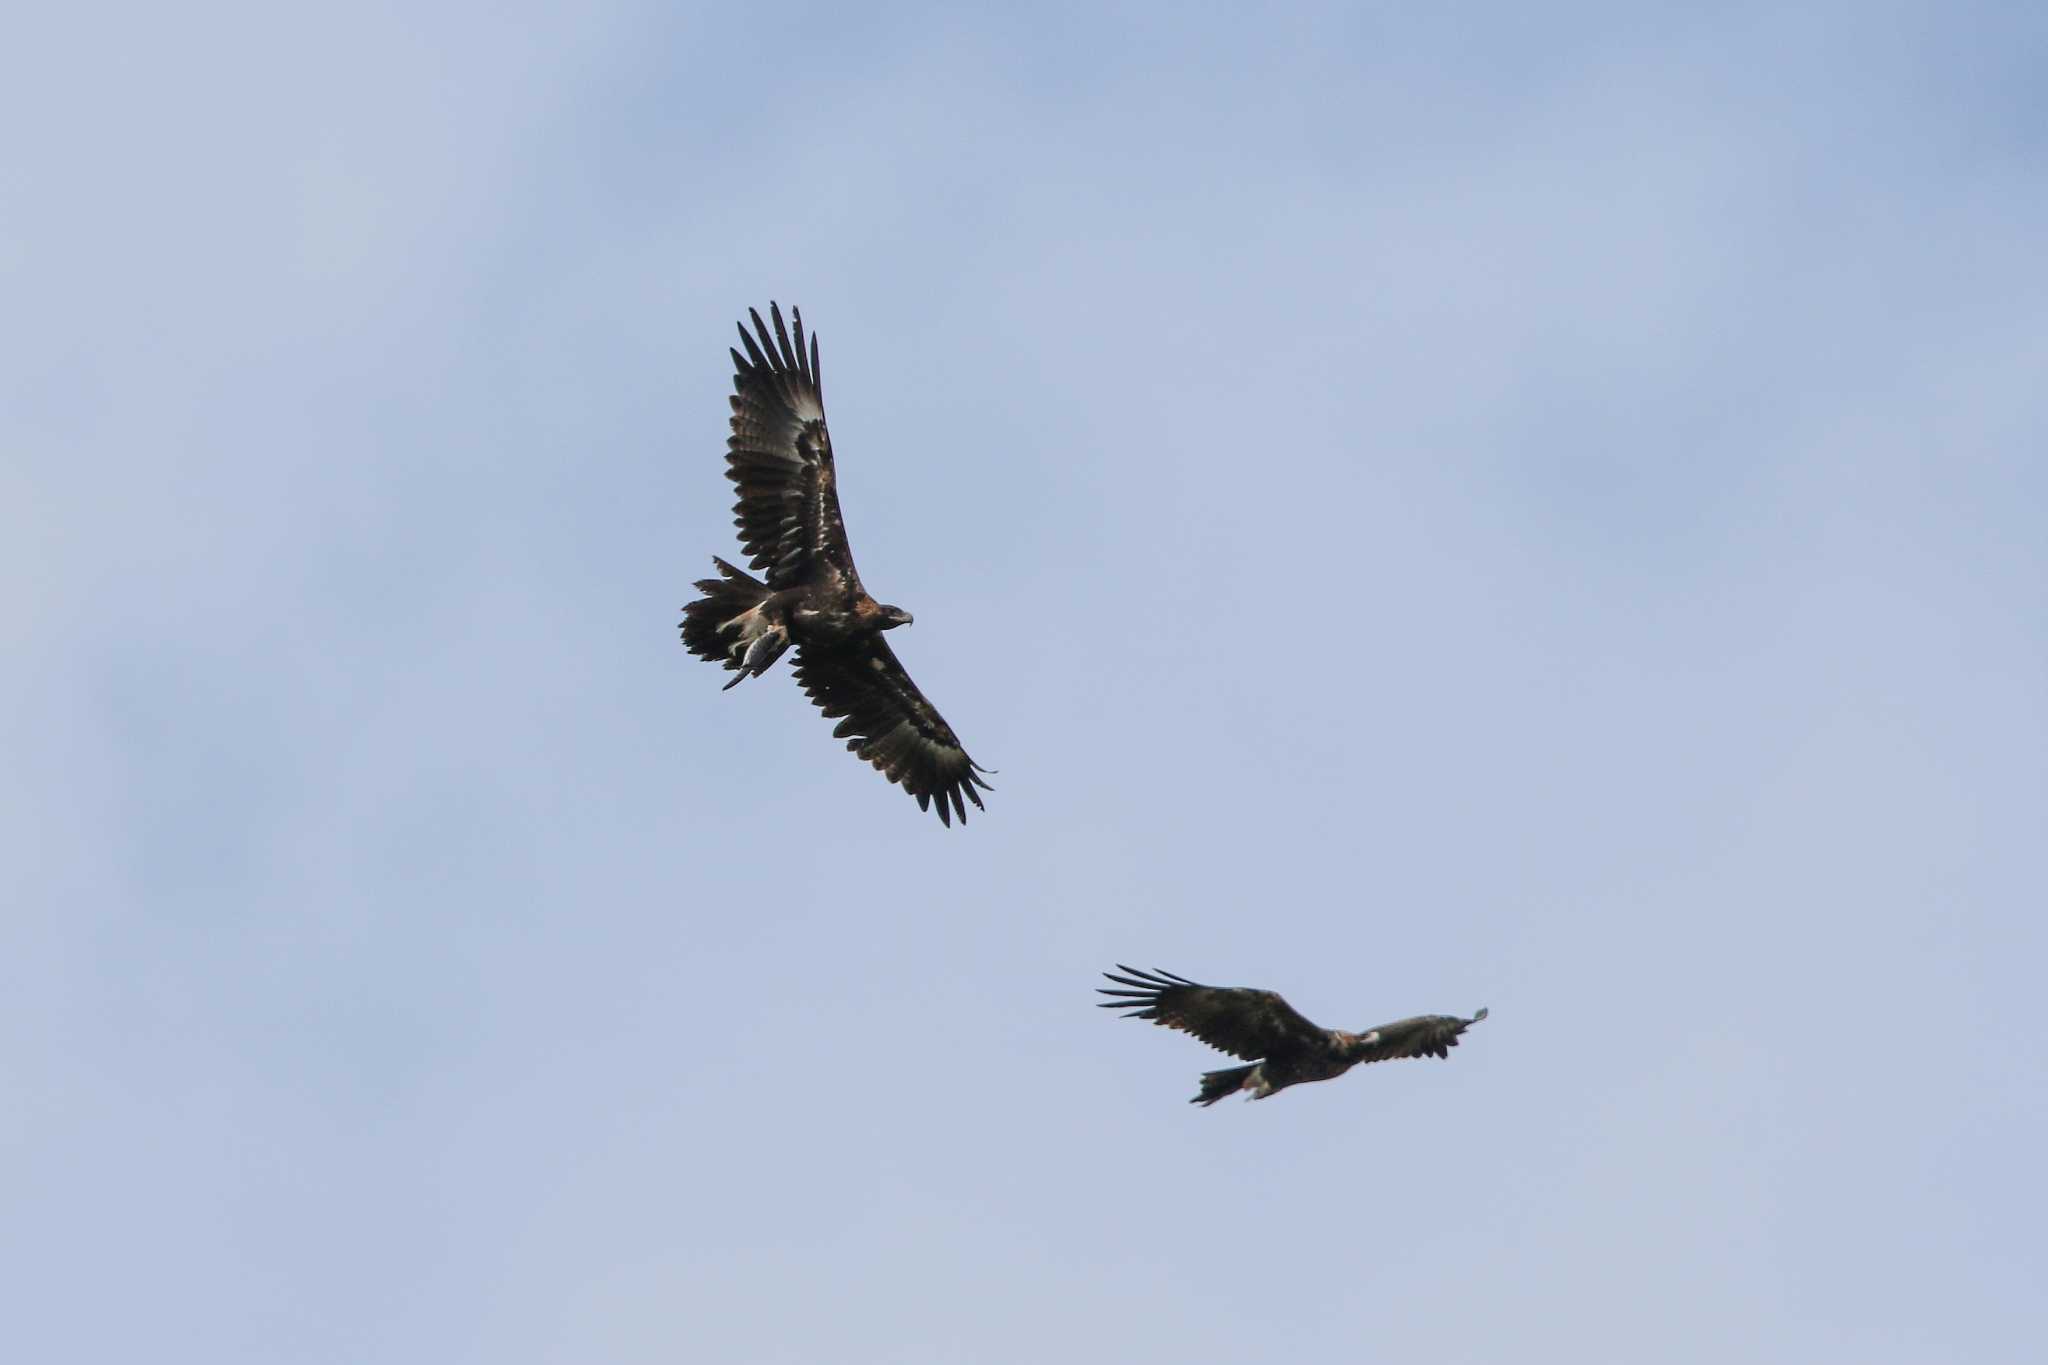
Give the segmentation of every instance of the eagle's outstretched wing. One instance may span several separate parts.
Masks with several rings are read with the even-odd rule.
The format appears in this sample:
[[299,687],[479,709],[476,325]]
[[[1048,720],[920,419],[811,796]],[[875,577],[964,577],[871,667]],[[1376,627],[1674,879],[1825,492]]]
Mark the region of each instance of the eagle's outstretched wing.
[[757,310],[749,310],[755,331],[739,328],[746,354],[730,351],[735,367],[727,474],[736,486],[735,523],[751,567],[764,571],[769,586],[780,590],[804,579],[811,564],[822,559],[851,574],[853,568],[837,497],[834,461],[822,403],[816,337],[806,338],[799,310],[792,309],[795,337],[793,346],[777,304],[771,303],[772,335]]
[[1488,1011],[1482,1007],[1472,1018],[1432,1015],[1415,1017],[1380,1026],[1359,1035],[1369,1048],[1358,1059],[1361,1063],[1430,1056],[1446,1058],[1450,1048],[1456,1046],[1460,1035],[1470,1026],[1486,1018]]
[[983,808],[975,788],[992,789],[944,719],[922,694],[880,634],[870,634],[842,647],[800,644],[793,671],[800,686],[827,717],[842,717],[833,735],[848,740],[848,748],[914,796],[922,810],[935,801],[939,819],[948,826],[954,814],[966,820],[965,801]]
[[1327,1032],[1301,1016],[1277,992],[1243,987],[1222,988],[1203,985],[1157,969],[1147,972],[1117,963],[1124,975],[1104,973],[1106,978],[1130,989],[1098,988],[1099,993],[1118,998],[1099,1003],[1101,1008],[1129,1010],[1127,1017],[1150,1019],[1163,1026],[1183,1030],[1211,1046],[1246,1061],[1256,1061],[1297,1048],[1314,1046],[1327,1041]]

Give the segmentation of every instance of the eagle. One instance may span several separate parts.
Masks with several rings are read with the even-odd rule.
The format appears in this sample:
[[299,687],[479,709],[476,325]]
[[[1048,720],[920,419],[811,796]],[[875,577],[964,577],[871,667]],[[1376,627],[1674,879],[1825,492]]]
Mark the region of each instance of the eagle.
[[833,735],[915,798],[921,810],[935,806],[942,825],[966,816],[966,801],[984,810],[977,788],[992,790],[948,723],[922,694],[884,638],[884,632],[912,623],[912,613],[870,597],[856,570],[839,507],[835,460],[824,414],[816,334],[807,339],[799,309],[792,308],[794,344],[777,304],[771,302],[772,333],[757,310],[749,309],[754,331],[738,326],[746,354],[729,350],[735,367],[726,473],[736,487],[735,522],[749,567],[763,572],[764,581],[714,555],[719,577],[696,582],[701,596],[682,608],[681,639],[691,653],[735,673],[726,688],[765,672],[788,648],[795,647],[794,678],[827,718],[840,718]]
[[1200,1092],[1189,1101],[1207,1106],[1239,1090],[1249,1091],[1253,1099],[1263,1099],[1293,1084],[1334,1079],[1358,1064],[1401,1058],[1445,1057],[1468,1027],[1488,1017],[1484,1007],[1470,1018],[1438,1015],[1417,1016],[1356,1033],[1318,1027],[1292,1008],[1277,992],[1254,988],[1209,986],[1157,969],[1147,972],[1118,963],[1122,975],[1106,972],[1102,975],[1123,989],[1096,988],[1111,999],[1097,1005],[1188,1033],[1219,1050],[1253,1064],[1203,1074]]

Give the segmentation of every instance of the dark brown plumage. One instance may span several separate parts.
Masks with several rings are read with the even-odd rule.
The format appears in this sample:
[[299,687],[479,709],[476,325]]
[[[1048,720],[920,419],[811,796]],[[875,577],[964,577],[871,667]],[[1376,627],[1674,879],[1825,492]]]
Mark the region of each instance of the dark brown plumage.
[[765,582],[715,557],[720,577],[697,582],[702,596],[686,606],[680,632],[690,652],[736,673],[726,687],[762,673],[793,645],[797,683],[827,717],[841,719],[833,734],[928,809],[934,804],[942,824],[966,817],[966,802],[983,807],[976,788],[991,789],[949,725],[919,691],[881,634],[913,620],[908,612],[876,602],[861,584],[847,539],[836,492],[836,467],[823,409],[816,335],[806,338],[800,312],[793,309],[794,344],[777,306],[771,303],[773,331],[750,309],[754,332],[739,327],[746,354],[730,351],[736,369],[726,472],[736,487],[735,521],[750,568],[765,571]]
[[1276,992],[1251,988],[1207,986],[1157,969],[1147,973],[1118,963],[1120,974],[1103,974],[1123,989],[1098,988],[1098,993],[1114,997],[1098,1006],[1188,1032],[1216,1049],[1254,1064],[1204,1074],[1200,1091],[1190,1102],[1208,1105],[1242,1088],[1259,1100],[1293,1084],[1332,1079],[1359,1064],[1401,1058],[1432,1056],[1444,1059],[1466,1028],[1488,1016],[1483,1007],[1472,1018],[1432,1015],[1409,1018],[1358,1033],[1320,1028],[1298,1013]]

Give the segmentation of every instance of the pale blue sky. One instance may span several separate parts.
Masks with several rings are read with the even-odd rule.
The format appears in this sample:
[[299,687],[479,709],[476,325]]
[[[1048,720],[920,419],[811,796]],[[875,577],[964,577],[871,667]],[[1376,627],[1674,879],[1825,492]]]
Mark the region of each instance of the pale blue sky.
[[[2020,1360],[2039,1347],[2048,1079],[2036,984],[2048,952],[2048,271],[2048,23],[2037,6],[1857,4],[1650,15],[1638,6],[1047,7],[1004,19],[948,8],[197,5],[44,8],[0,50],[0,613],[10,666],[0,673],[0,1273],[9,1359],[231,1362],[1833,1361]],[[674,640],[688,583],[734,546],[721,460],[732,322],[772,297],[802,306],[820,341],[849,524],[870,587],[918,616],[894,643],[997,782],[987,815],[947,833],[843,752],[783,673],[729,693]],[[1118,960],[1278,990],[1326,1025],[1492,1006],[1451,1062],[1385,1066],[1258,1104],[1186,1105],[1210,1051],[1090,1008],[1096,972]]]

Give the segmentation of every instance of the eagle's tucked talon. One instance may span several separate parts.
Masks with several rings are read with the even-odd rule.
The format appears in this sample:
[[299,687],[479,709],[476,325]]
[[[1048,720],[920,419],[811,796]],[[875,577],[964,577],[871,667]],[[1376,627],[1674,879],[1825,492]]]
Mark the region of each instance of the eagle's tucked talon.
[[741,662],[742,670],[754,676],[760,676],[788,647],[789,639],[787,630],[781,626],[760,633],[747,648]]

